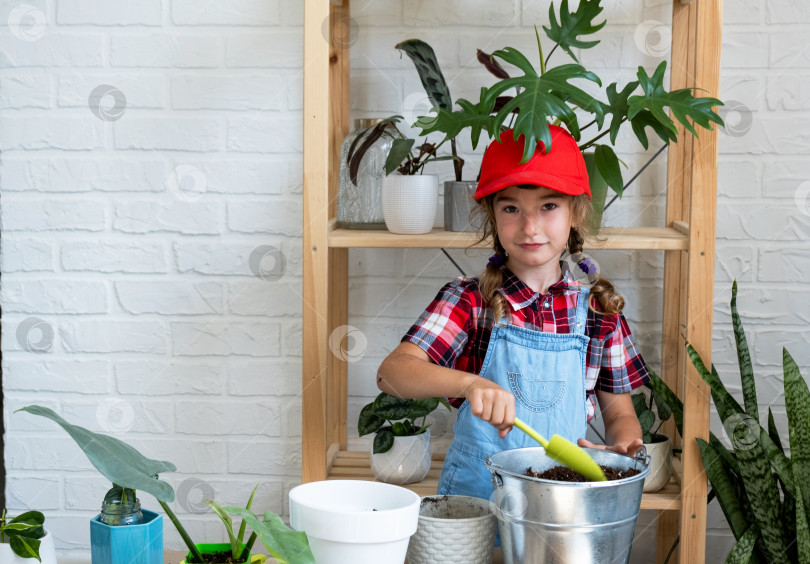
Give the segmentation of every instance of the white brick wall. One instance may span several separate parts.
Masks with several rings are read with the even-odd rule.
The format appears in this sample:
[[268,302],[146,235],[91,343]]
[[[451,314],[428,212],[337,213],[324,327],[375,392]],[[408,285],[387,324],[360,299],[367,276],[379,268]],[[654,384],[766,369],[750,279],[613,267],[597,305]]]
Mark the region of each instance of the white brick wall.
[[[256,482],[262,483],[255,507],[286,512],[286,492],[300,480],[302,11],[301,0],[228,0],[204,6],[189,0],[108,1],[32,0],[0,2],[0,188],[2,192],[1,304],[5,314],[2,338],[9,507],[45,509],[64,563],[87,562],[88,526],[106,486],[71,442],[50,423],[11,411],[32,403],[47,405],[82,425],[120,433],[150,456],[174,461],[179,471],[166,477],[180,492],[196,484],[226,503],[241,503]],[[739,302],[756,363],[760,401],[785,421],[780,379],[781,345],[786,345],[809,376],[810,262],[810,175],[807,128],[810,63],[805,37],[810,29],[810,8],[791,0],[725,2],[722,98],[735,102],[720,142],[714,361],[732,389],[739,392],[727,305],[732,278],[740,282]],[[494,4],[479,0],[424,2],[353,2],[351,96],[352,117],[410,112],[403,101],[417,99],[422,91],[412,64],[392,47],[399,41],[417,36],[434,46],[454,98],[476,96],[481,81],[493,81],[474,60],[475,48],[491,51],[510,44],[535,54],[533,25],[545,23],[547,0],[523,0]],[[358,411],[374,392],[374,369],[441,285],[458,273],[438,250],[351,250],[350,324],[369,337],[358,361],[349,366],[349,445],[366,448],[355,429]],[[667,1],[609,1],[600,48],[584,54],[584,61],[609,79],[631,76],[639,63],[651,70],[668,52],[652,53],[658,38],[647,36],[647,54],[634,33],[644,21],[665,32],[671,13]],[[601,253],[596,258],[628,299],[627,315],[646,356],[655,367],[659,364],[661,252]],[[666,168],[662,161],[653,165],[606,215],[608,224],[657,224],[663,216],[662,186]],[[208,512],[198,512],[190,494],[176,504],[193,534],[221,539],[221,529]],[[722,514],[710,506],[707,561],[719,561],[730,542]],[[633,562],[652,561],[654,515],[642,515]],[[448,444],[452,417],[438,412],[432,431],[439,450]],[[483,254],[450,251],[469,274],[481,269]],[[645,161],[637,145],[626,143],[620,155],[634,168]],[[462,141],[468,176],[473,175],[481,156]],[[167,547],[180,548],[180,538],[167,526]],[[449,179],[449,165],[434,170]]]

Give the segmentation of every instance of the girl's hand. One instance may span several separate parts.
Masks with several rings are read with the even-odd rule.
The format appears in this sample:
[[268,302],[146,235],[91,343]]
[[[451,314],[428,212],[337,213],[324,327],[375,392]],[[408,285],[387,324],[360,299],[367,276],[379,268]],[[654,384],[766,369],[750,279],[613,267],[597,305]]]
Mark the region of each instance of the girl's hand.
[[476,375],[473,380],[463,389],[464,395],[470,404],[472,414],[497,428],[501,439],[505,437],[511,429],[514,423],[515,413],[515,400],[513,395],[502,387],[487,379]]
[[591,442],[586,439],[582,438],[577,441],[577,444],[581,447],[609,450],[621,454],[625,454],[630,456],[634,456],[637,450],[643,443],[642,439],[638,438],[626,445],[598,445]]

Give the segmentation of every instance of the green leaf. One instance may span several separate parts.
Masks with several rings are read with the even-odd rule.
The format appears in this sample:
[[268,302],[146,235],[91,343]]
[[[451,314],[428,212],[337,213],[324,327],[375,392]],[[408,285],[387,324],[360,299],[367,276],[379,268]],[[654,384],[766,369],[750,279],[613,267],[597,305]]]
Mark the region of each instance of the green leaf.
[[482,132],[486,131],[490,138],[498,138],[500,131],[491,114],[494,108],[495,98],[489,100],[485,98],[486,88],[481,88],[481,99],[476,105],[465,99],[458,99],[457,103],[461,109],[453,112],[442,109],[434,110],[433,114],[419,117],[413,126],[421,129],[421,135],[439,132],[445,134],[445,139],[451,139],[457,137],[463,129],[470,128],[470,136],[473,149],[477,148]]
[[646,397],[644,393],[637,393],[631,394],[631,398],[635,412],[638,417],[642,413],[647,410]]
[[[693,365],[702,378],[710,387],[713,393],[717,395],[722,405],[718,405],[718,410],[722,407],[729,409],[734,413],[744,413],[742,408],[725,387],[712,366],[712,371],[708,370],[697,352],[691,344],[687,343],[687,352]],[[728,418],[721,413],[721,419]]]
[[23,536],[11,536],[9,539],[9,546],[15,554],[23,558],[35,558],[36,560],[41,562],[39,551],[41,542],[40,540]]
[[655,416],[653,412],[649,410],[646,410],[639,415],[638,418],[642,431],[647,432],[650,430],[655,423]]
[[392,431],[388,429],[382,429],[376,433],[373,443],[373,454],[380,454],[388,452],[392,447],[394,443],[394,435]]
[[746,413],[759,422],[758,404],[757,400],[755,379],[748,345],[741,319],[737,307],[737,284],[735,279],[732,286],[732,295],[730,304],[739,366]]
[[12,535],[11,531],[19,532],[20,531],[42,528],[45,520],[44,514],[38,511],[28,511],[17,516],[7,521],[2,527],[3,531]]
[[598,172],[604,179],[610,188],[620,197],[623,195],[623,181],[618,158],[613,150],[610,146],[600,144],[595,146],[595,161]]
[[783,348],[784,387],[786,412],[788,416],[789,428],[789,439],[792,463],[796,480],[796,491],[793,495],[799,500],[799,489],[807,511],[810,501],[810,402],[810,394],[807,384],[800,374],[798,366],[787,350]]
[[657,394],[653,394],[653,398],[656,408],[659,420],[663,422],[668,420],[672,415],[672,410],[669,404],[662,396]]
[[159,500],[169,502],[174,501],[175,493],[171,485],[155,478],[158,474],[168,471],[175,471],[176,467],[170,462],[153,460],[145,457],[136,450],[119,439],[90,431],[76,425],[72,425],[48,408],[32,405],[16,410],[26,412],[50,419],[60,425],[74,440],[83,451],[96,469],[109,480],[115,484],[128,488],[144,491],[153,495]]
[[385,163],[385,171],[386,175],[390,174],[401,166],[411,155],[410,151],[416,141],[413,139],[403,139],[399,138],[393,140],[392,146],[387,156]]
[[384,393],[380,393],[373,403],[374,412],[380,417],[390,421],[394,421],[410,417],[410,412],[412,400],[397,397]]
[[575,12],[568,12],[568,0],[562,0],[560,6],[559,21],[554,11],[553,2],[549,7],[549,27],[542,27],[548,37],[563,49],[576,61],[576,57],[570,47],[588,49],[598,44],[599,40],[586,41],[579,38],[580,35],[591,35],[602,29],[606,25],[606,20],[597,25],[592,22],[602,11],[599,0],[581,0]]
[[524,55],[514,48],[507,47],[492,54],[523,70],[524,76],[505,79],[500,81],[485,91],[482,101],[485,108],[494,108],[497,97],[507,90],[515,87],[519,92],[500,109],[494,119],[496,130],[511,116],[513,111],[518,110],[513,129],[515,140],[522,134],[525,140],[524,154],[521,162],[527,162],[533,154],[539,141],[543,143],[546,151],[551,148],[550,121],[560,119],[574,138],[579,140],[580,132],[577,117],[571,106],[576,106],[595,115],[597,122],[600,127],[604,116],[603,105],[585,91],[570,83],[571,80],[580,79],[589,80],[601,86],[601,82],[597,75],[576,64],[567,64],[556,67],[539,76]]
[[[721,101],[710,97],[695,98],[690,89],[683,89],[667,92],[664,86],[664,76],[666,68],[666,61],[662,61],[651,76],[648,76],[644,68],[639,65],[637,77],[644,94],[630,97],[629,102],[628,118],[632,121],[636,115],[645,110],[650,112],[652,120],[669,130],[673,135],[677,136],[677,128],[665,109],[669,108],[672,114],[688,130],[697,137],[697,133],[691,122],[693,122],[707,129],[712,129],[710,123],[714,122],[723,125],[723,120],[710,108],[723,105]],[[651,120],[648,115],[644,120]],[[660,130],[655,130],[661,136]],[[661,137],[666,142],[667,138]]]
[[[807,514],[803,500],[801,488],[797,488],[797,493],[795,501],[796,540],[797,546],[798,560],[800,564],[810,564],[810,527],[808,524]],[[793,468],[794,479],[797,483],[801,480],[799,466],[794,463]]]
[[414,64],[424,88],[433,105],[446,110],[452,110],[452,100],[447,83],[443,75],[432,47],[420,39],[411,39],[398,43],[395,48],[405,52],[410,58]]
[[783,533],[784,526],[780,509],[780,496],[775,477],[760,443],[761,429],[750,417],[742,413],[736,413],[722,423],[730,434],[740,467],[743,484],[762,539],[762,546],[770,562],[784,561],[784,549],[786,545]]
[[261,521],[249,510],[237,507],[225,507],[224,510],[231,514],[240,515],[248,524],[265,546],[272,557],[280,564],[316,564],[310,548],[307,537],[304,532],[295,531],[284,524],[279,516],[268,511],[264,513]]
[[242,547],[242,543],[238,541],[234,533],[233,522],[229,514],[225,510],[225,509],[212,500],[205,500],[205,502],[215,513],[221,520],[228,535],[231,546],[231,557],[236,558],[240,555]]
[[394,436],[409,436],[414,434],[413,432],[415,427],[409,419],[404,421],[394,422],[391,427],[391,430]]
[[654,371],[648,368],[650,376],[650,380],[648,384],[653,390],[656,396],[664,399],[672,412],[677,430],[683,437],[683,404],[680,399]]
[[[639,86],[639,82],[635,81],[626,85],[621,91],[617,91],[617,83],[611,83],[606,89],[606,93],[608,98],[608,102],[604,112],[612,114],[609,131],[611,144],[615,145],[618,134],[622,124],[626,120],[629,109],[629,97]],[[647,148],[646,137],[643,145]]]
[[371,433],[377,432],[385,423],[385,419],[376,415],[374,408],[374,403],[372,402],[363,407],[359,415],[358,422],[358,432],[361,437]]
[[750,562],[758,535],[756,527],[752,526],[739,539],[728,556],[725,562],[727,564],[746,564]]
[[[246,521],[242,520],[237,536],[237,541],[240,545],[243,543],[246,526]],[[259,486],[258,482],[252,491],[245,508],[250,511],[252,504],[256,492]]]
[[712,445],[697,437],[703,465],[719,504],[734,535],[738,541],[746,531],[750,528],[735,492],[733,478],[727,474],[721,458]]
[[423,398],[412,400],[411,409],[408,418],[414,418],[425,417],[436,409],[439,404],[439,398],[435,397],[430,398]]
[[768,412],[768,434],[771,439],[781,452],[785,452],[781,442],[781,438],[777,429],[773,415],[771,407],[769,405]]

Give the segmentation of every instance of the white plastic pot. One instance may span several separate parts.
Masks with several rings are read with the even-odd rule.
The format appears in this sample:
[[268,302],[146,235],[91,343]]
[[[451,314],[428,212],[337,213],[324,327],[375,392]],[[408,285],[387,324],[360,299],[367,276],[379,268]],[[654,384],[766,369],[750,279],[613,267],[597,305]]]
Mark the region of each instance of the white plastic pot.
[[411,537],[407,553],[409,564],[491,564],[496,531],[496,518],[491,510],[489,500],[467,496],[453,495],[438,495],[424,497],[421,503],[419,521],[417,532]]
[[398,436],[394,438],[394,443],[390,450],[384,453],[374,454],[372,444],[371,467],[372,472],[377,479],[390,484],[408,484],[420,481],[425,477],[430,469],[431,462],[430,429],[418,435],[410,436]]
[[378,482],[346,480],[330,480],[307,483],[293,488],[290,492],[290,523],[292,528],[306,533],[315,561],[319,564],[345,564],[351,562],[367,562],[377,564],[402,564],[406,556],[409,539],[417,529],[420,499],[416,493],[398,486]]
[[382,193],[383,213],[386,226],[390,232],[398,234],[426,234],[432,230],[438,206],[438,177],[434,175],[407,175],[391,174],[383,179]]
[[[45,536],[40,539],[40,556],[42,564],[57,564],[55,548],[53,535],[46,529]],[[5,564],[30,564],[35,563],[39,564],[35,558],[23,558],[16,555],[8,544],[0,544],[0,563]]]
[[659,435],[666,439],[663,441],[643,444],[648,454],[651,458],[650,467],[650,472],[645,480],[643,490],[645,493],[657,491],[661,489],[668,483],[671,473],[672,451],[672,446],[671,439],[665,435]]

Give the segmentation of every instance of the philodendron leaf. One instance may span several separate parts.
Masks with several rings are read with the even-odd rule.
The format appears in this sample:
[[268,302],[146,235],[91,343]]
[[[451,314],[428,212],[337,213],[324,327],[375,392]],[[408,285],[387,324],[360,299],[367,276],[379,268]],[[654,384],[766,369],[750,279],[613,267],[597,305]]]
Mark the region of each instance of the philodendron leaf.
[[433,105],[446,110],[451,110],[453,104],[448,86],[440,68],[434,51],[430,45],[419,39],[411,39],[399,43],[395,47],[408,55],[414,64],[424,88]]
[[280,564],[316,564],[310,548],[306,534],[292,529],[285,525],[279,516],[268,511],[264,513],[261,521],[249,510],[237,507],[225,507],[224,510],[231,514],[240,515],[257,535],[273,558]]
[[439,398],[435,397],[431,398],[424,398],[412,400],[411,409],[409,416],[411,418],[423,417],[434,411],[439,406]]
[[380,393],[373,403],[374,411],[378,416],[390,421],[394,421],[410,417],[412,400],[397,397],[384,393]]
[[549,5],[549,27],[542,27],[548,37],[562,48],[576,61],[577,59],[571,49],[573,47],[585,49],[590,48],[598,44],[599,40],[586,41],[579,38],[580,35],[588,35],[596,33],[605,26],[606,20],[596,25],[592,22],[602,11],[599,0],[580,0],[576,12],[568,12],[568,0],[562,0],[560,6],[559,21],[554,11],[554,3]]
[[735,279],[732,286],[732,295],[730,305],[733,328],[734,332],[744,400],[745,410],[748,415],[759,422],[758,404],[757,400],[755,380],[750,354],[742,322],[737,307],[737,284]]
[[[810,504],[810,402],[810,394],[807,384],[800,374],[798,366],[787,350],[783,349],[785,404],[788,417],[791,460],[796,478],[796,489],[800,490],[806,507]],[[798,499],[798,491],[793,495]]]
[[8,535],[21,534],[31,537],[36,537],[44,535],[43,527],[45,518],[43,513],[36,511],[28,511],[13,518],[5,523],[2,527],[3,532]]
[[15,554],[23,558],[34,558],[41,563],[39,552],[41,541],[37,539],[23,536],[11,536],[9,539],[9,545]]
[[386,420],[376,415],[373,403],[368,403],[360,412],[358,420],[358,428],[359,436],[363,436],[378,431],[384,424]]
[[596,145],[594,151],[595,164],[599,173],[611,189],[620,197],[623,195],[623,181],[618,158],[612,148],[607,145]]
[[376,433],[373,443],[373,454],[382,454],[388,452],[392,447],[394,443],[394,435],[391,429],[382,429]]
[[482,133],[486,131],[490,138],[498,137],[494,123],[494,118],[491,114],[495,104],[495,99],[489,101],[484,98],[486,89],[482,87],[481,99],[476,105],[465,99],[458,99],[457,103],[461,109],[453,112],[442,109],[434,110],[435,113],[425,116],[420,116],[413,126],[420,128],[422,136],[437,132],[444,133],[447,140],[457,137],[463,129],[470,127],[470,136],[473,149],[477,148]]
[[168,471],[175,471],[176,467],[171,462],[154,460],[145,457],[135,449],[117,438],[93,432],[76,425],[70,424],[50,409],[41,406],[31,405],[18,410],[50,419],[60,425],[74,440],[97,470],[113,483],[124,487],[143,491],[151,494],[161,501],[170,502],[176,498],[172,486],[156,478],[158,474]]

